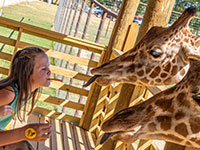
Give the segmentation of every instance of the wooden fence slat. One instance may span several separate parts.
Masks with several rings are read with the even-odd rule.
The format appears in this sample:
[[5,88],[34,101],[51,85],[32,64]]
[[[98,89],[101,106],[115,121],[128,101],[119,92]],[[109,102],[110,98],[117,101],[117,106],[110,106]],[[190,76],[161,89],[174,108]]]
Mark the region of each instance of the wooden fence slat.
[[86,96],[88,96],[89,91],[84,89],[82,89],[72,86],[65,84],[55,81],[51,81],[51,83],[50,87],[66,91],[81,95]]
[[68,100],[62,99],[55,97],[44,94],[41,94],[39,98],[40,102],[41,101],[49,102],[50,103],[59,105],[64,107],[68,107],[74,109],[83,111],[84,107],[84,106],[85,105],[74,102]]
[[89,50],[97,53],[101,53],[105,46],[84,40],[83,40],[76,38],[52,31],[34,26],[27,24],[18,22],[7,18],[1,17],[0,18],[0,26],[1,26],[15,30],[16,30],[20,27],[24,28],[23,29],[23,32],[29,34],[43,38],[50,40],[52,40],[61,43],[73,46],[83,49]]
[[50,64],[50,68],[51,72],[56,74],[72,78],[85,81],[89,80],[91,77],[88,75],[83,74],[75,71],[68,70],[64,68],[59,67],[51,65]]
[[[63,115],[62,113],[57,112],[50,110],[45,109],[43,108],[37,107],[35,108],[34,108],[33,112],[39,114],[49,117],[57,118],[62,115]],[[80,122],[80,118],[79,118],[72,116],[64,114],[63,117],[58,119],[70,122],[78,123]]]
[[49,49],[44,49],[48,55],[48,56],[53,57],[59,59],[65,60],[66,61],[70,61],[71,63],[75,63],[86,66],[92,67],[96,67],[98,63],[94,61],[86,59],[71,55],[64,53]]
[[[38,145],[37,150],[50,150],[51,149],[50,144],[50,139],[51,137],[44,142],[38,142]],[[47,119],[50,123],[50,119],[46,117],[40,116],[42,117],[39,117],[40,124],[41,123],[48,123],[46,121]]]
[[63,138],[64,144],[63,142],[65,150],[76,150],[75,141],[74,135],[72,127],[72,125],[66,122],[64,122],[62,123],[63,131]]
[[75,141],[77,150],[89,150],[87,143],[87,142],[84,135],[83,136],[83,132],[81,132],[82,129],[76,126],[72,126],[75,138]]
[[20,41],[23,30],[22,26],[21,28],[20,26],[17,38],[15,45],[14,54],[16,53],[18,49],[18,45]]
[[94,134],[86,131],[84,131],[85,133],[85,137],[87,141],[89,149],[90,150],[91,150],[95,149],[96,137]]
[[12,55],[7,53],[1,52],[0,53],[0,59],[5,59],[3,60],[11,61]]
[[6,75],[8,75],[9,69],[8,69],[1,67],[0,68],[0,73]]

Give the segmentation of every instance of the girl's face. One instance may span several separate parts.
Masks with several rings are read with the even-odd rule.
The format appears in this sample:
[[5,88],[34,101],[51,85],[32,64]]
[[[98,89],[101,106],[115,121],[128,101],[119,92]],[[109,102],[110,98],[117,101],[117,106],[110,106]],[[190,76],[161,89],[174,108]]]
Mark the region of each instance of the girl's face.
[[48,87],[50,84],[50,80],[47,80],[50,78],[51,72],[49,68],[49,60],[47,55],[45,54],[40,54],[36,56],[35,61],[33,72],[32,76],[31,77],[32,91],[36,89],[37,88],[44,86],[44,87]]

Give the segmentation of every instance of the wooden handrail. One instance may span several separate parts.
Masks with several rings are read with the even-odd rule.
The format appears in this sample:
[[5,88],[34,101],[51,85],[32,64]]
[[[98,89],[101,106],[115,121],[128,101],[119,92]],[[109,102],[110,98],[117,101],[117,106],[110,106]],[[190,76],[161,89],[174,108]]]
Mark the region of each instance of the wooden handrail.
[[85,40],[84,40],[70,36],[59,33],[49,30],[41,28],[31,25],[12,20],[7,18],[1,17],[0,18],[0,26],[19,31],[19,28],[23,28],[23,33],[25,33],[40,37],[46,39],[58,42],[64,44],[71,45],[69,46],[74,46],[78,48],[84,49],[97,53],[101,54],[101,52],[105,49],[105,45],[99,44]]
[[113,17],[115,18],[119,15],[114,12],[110,10],[100,3],[95,0],[92,0],[93,4],[94,3],[108,14]]

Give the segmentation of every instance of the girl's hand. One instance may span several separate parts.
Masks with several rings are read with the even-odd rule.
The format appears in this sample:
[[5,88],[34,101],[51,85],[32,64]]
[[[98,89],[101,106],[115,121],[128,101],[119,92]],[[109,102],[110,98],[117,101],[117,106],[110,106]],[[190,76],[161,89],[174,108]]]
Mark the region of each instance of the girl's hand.
[[49,138],[51,132],[51,128],[50,130],[51,126],[50,127],[49,123],[44,123],[38,124],[40,123],[36,123],[34,124],[29,124],[21,128],[22,130],[21,134],[24,134],[21,136],[23,136],[25,141],[26,140],[37,142],[43,142],[47,139]]
[[9,105],[2,105],[4,106],[0,106],[0,117],[3,117],[8,115],[11,114],[12,110],[12,107]]

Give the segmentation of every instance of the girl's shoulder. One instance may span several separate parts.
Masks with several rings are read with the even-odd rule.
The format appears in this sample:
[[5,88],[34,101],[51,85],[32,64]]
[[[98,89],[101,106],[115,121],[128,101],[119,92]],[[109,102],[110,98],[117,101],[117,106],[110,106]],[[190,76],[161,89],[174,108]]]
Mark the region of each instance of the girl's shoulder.
[[15,97],[15,93],[14,89],[10,86],[7,86],[7,87],[0,90],[0,107],[2,105],[6,105],[11,103]]

